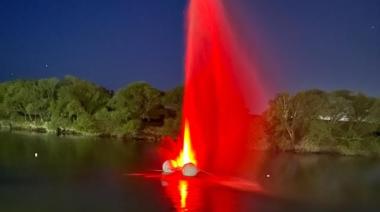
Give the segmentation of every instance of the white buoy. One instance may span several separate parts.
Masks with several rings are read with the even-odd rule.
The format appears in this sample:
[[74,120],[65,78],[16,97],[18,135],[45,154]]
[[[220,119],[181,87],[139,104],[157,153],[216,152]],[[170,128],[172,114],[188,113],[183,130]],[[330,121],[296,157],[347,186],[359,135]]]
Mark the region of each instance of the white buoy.
[[171,174],[175,172],[176,168],[175,163],[176,165],[176,162],[172,160],[167,160],[163,163],[162,167],[163,173],[166,174]]
[[198,174],[199,170],[195,164],[191,163],[188,163],[183,166],[182,171],[183,176],[192,177],[196,176]]

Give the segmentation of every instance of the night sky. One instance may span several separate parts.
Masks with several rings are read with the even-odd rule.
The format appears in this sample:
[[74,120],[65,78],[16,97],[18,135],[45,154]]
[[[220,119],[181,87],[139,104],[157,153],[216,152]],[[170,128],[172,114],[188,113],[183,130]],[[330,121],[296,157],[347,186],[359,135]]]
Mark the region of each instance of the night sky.
[[[184,34],[184,13],[186,0],[94,0],[90,1],[78,0],[67,0],[63,1],[53,0],[0,0],[0,82],[18,78],[32,79],[72,75],[95,82],[110,89],[115,89],[134,81],[146,81],[161,89],[169,89],[183,82]],[[255,56],[252,57],[265,84],[271,88],[270,94],[280,91],[295,91],[308,88],[319,88],[328,90],[344,88],[361,91],[374,96],[380,96],[380,0],[374,0],[246,0],[228,0],[231,14],[243,33],[244,41]]]

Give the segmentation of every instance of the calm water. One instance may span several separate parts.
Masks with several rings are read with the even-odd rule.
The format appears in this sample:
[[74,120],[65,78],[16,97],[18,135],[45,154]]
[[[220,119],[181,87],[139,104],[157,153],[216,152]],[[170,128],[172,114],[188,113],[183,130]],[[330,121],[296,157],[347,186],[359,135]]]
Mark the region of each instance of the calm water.
[[[160,161],[155,156],[154,145],[125,142],[104,139],[74,138],[58,138],[54,136],[40,135],[14,134],[0,131],[0,211],[344,211],[380,211],[380,159],[315,155],[277,154],[252,153],[251,165],[248,172],[244,174],[244,178],[261,186],[261,192],[250,192],[243,189],[235,189],[201,178],[187,180],[164,177],[153,170],[161,167]],[[145,173],[144,175],[134,174],[132,173]]]

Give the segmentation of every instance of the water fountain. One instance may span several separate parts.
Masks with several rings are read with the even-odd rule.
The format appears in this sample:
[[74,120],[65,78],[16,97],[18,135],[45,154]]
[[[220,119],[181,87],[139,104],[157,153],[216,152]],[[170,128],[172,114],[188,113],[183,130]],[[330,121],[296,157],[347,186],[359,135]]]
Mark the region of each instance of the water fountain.
[[[179,142],[180,146],[177,159],[172,158],[164,163],[164,172],[167,174],[179,169],[186,174],[189,166],[192,171],[196,170],[193,174],[198,172],[198,168],[217,174],[230,175],[235,175],[241,167],[248,149],[248,135],[250,115],[248,105],[245,94],[250,93],[250,98],[256,98],[257,103],[261,101],[257,94],[259,93],[259,84],[254,72],[254,67],[248,61],[244,50],[238,42],[223,1],[217,0],[190,0],[187,11],[187,26],[185,72],[185,81],[183,115],[183,133]],[[188,163],[193,164],[187,166],[186,170],[181,169]],[[249,92],[243,89],[250,89]]]

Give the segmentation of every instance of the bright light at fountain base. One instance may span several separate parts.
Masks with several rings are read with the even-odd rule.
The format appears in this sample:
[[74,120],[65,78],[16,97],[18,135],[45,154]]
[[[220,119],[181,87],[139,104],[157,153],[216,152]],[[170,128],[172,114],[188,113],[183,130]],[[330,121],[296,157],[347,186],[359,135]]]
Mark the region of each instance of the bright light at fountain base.
[[188,177],[195,177],[199,172],[199,171],[198,167],[194,164],[192,163],[188,163],[186,164],[182,167],[178,167],[177,163],[175,161],[171,160],[167,160],[163,163],[162,168],[163,174],[167,175],[175,173],[178,169],[178,171],[181,170],[182,175]]

